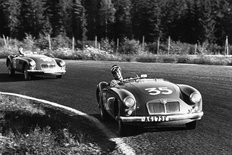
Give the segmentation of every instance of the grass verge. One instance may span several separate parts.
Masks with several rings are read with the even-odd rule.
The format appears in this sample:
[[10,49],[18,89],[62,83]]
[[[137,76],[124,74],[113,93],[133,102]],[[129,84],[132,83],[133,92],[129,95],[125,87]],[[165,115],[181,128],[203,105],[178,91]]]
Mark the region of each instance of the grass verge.
[[178,63],[195,64],[199,64],[216,65],[224,65],[231,66],[232,64],[232,56],[216,55],[141,55],[136,57],[136,61],[141,62],[146,62],[157,63],[155,62],[162,63]]
[[[202,55],[204,54],[198,55],[183,55],[171,54],[167,55],[161,54],[154,54],[143,52],[139,54],[121,54],[109,53],[105,51],[97,49],[92,47],[89,47],[83,50],[74,50],[74,51],[68,48],[60,48],[53,51],[45,50],[46,51],[42,51],[38,50],[33,52],[40,54],[50,55],[50,54],[58,58],[64,59],[75,60],[95,60],[99,61],[103,60],[104,61],[126,61],[131,62],[135,61],[140,62],[161,63],[178,63],[197,64],[218,65],[223,65],[232,66],[232,55],[224,56],[226,55]],[[0,48],[0,58],[6,58],[8,55],[13,54],[17,54],[17,50],[13,48],[12,49],[6,48]]]
[[11,96],[4,95],[0,94],[0,154],[111,154],[116,147],[114,142],[108,140],[108,138],[91,122],[85,118],[81,116],[77,115],[65,110],[52,107],[38,102]]

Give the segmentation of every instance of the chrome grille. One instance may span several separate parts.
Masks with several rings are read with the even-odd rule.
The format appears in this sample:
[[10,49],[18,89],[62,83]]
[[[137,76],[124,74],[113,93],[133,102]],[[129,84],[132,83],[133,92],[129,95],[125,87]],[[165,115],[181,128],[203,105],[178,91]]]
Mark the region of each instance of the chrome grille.
[[165,109],[164,104],[163,104],[159,102],[155,103],[148,103],[148,107],[149,113],[165,113]]
[[41,64],[41,68],[45,69],[54,68],[56,66],[53,64]]
[[147,105],[148,110],[149,114],[153,114],[166,113],[175,113],[180,112],[180,107],[179,102],[176,101],[172,102],[163,103],[159,101],[157,102],[148,102]]
[[180,111],[180,107],[179,102],[168,102],[166,105],[166,112],[168,113],[172,113],[179,112]]

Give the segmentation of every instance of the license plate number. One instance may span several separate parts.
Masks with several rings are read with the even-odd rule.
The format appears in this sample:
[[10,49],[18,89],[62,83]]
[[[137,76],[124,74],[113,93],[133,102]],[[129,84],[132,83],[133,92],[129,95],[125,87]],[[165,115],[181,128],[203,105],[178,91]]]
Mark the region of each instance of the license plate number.
[[168,121],[169,120],[167,116],[148,116],[144,118],[144,122],[161,122]]

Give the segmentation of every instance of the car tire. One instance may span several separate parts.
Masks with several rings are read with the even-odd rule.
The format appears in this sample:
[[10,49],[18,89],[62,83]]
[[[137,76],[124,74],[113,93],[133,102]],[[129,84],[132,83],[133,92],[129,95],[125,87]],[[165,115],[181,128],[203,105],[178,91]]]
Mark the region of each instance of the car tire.
[[110,117],[106,110],[104,109],[102,101],[102,97],[100,95],[100,91],[99,94],[99,106],[100,116],[102,121],[107,121],[111,118]]
[[28,72],[27,69],[29,68],[26,66],[24,66],[23,75],[24,73],[24,80],[31,80],[31,76]]
[[61,79],[62,77],[62,75],[56,75],[57,80],[58,79]]
[[13,65],[8,64],[7,69],[8,67],[8,72],[9,76],[14,76],[15,75],[15,71],[12,66]]
[[189,130],[195,129],[196,127],[197,121],[194,121],[186,124],[186,128]]
[[125,123],[121,122],[123,121],[119,119],[118,122],[118,131],[119,135],[123,137],[128,135],[129,131],[129,126]]

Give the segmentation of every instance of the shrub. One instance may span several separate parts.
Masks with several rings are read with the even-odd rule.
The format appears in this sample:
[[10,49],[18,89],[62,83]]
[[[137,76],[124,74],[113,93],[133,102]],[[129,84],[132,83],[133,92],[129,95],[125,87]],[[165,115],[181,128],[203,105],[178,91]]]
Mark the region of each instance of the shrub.
[[191,62],[190,57],[186,55],[181,55],[183,56],[178,56],[177,59],[177,63],[190,63]]
[[49,43],[47,37],[44,35],[40,34],[38,39],[36,40],[35,45],[37,47],[41,49],[42,50],[50,48],[49,47]]
[[71,42],[70,38],[67,37],[62,35],[60,35],[56,36],[56,37],[52,39],[52,48],[54,49],[63,48],[67,47],[65,48],[71,47],[72,43],[72,40]]
[[31,36],[33,35],[28,34],[26,34],[26,36],[23,41],[24,45],[24,48],[29,50],[33,50],[34,49],[35,39],[35,38]]
[[113,53],[114,42],[112,40],[111,43],[107,37],[106,39],[102,39],[100,43],[100,47],[102,47],[100,49],[108,52],[109,53]]
[[119,53],[124,54],[138,54],[140,49],[140,45],[139,41],[133,40],[135,39],[130,40],[126,38],[119,49]]
[[155,42],[151,43],[150,43],[146,45],[145,50],[153,54],[157,54],[157,43]]
[[208,53],[215,54],[223,54],[224,50],[224,48],[216,44],[209,44],[209,47],[208,45],[207,50],[210,52]]
[[155,55],[141,55],[143,56],[138,56],[136,59],[136,61],[141,62],[158,62],[158,57]]
[[171,55],[167,55],[165,56],[164,56],[160,58],[162,60],[159,62],[170,63],[175,63],[176,61],[175,57],[174,57]]

